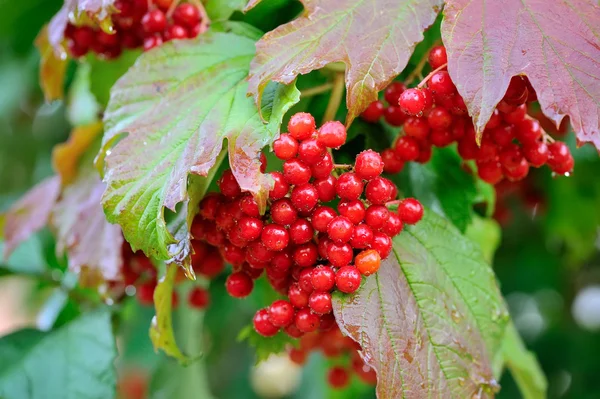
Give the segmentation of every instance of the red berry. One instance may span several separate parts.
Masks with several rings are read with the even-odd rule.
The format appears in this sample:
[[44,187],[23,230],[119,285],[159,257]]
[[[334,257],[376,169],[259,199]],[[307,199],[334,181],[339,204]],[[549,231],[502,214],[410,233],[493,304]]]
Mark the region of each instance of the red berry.
[[202,199],[199,206],[200,210],[200,214],[204,219],[211,220],[215,220],[217,210],[219,206],[223,200],[223,198],[217,194],[211,193]]
[[[259,241],[256,241],[248,245],[247,250],[247,256],[254,260],[261,262],[268,262],[273,258],[273,253],[270,249],[265,246],[263,242]],[[263,231],[264,233],[264,228]],[[262,233],[261,236],[262,238]]]
[[262,221],[260,219],[252,217],[244,216],[239,220],[238,225],[240,237],[249,242],[254,240],[260,237],[262,231],[263,225]]
[[136,287],[136,296],[140,304],[145,305],[149,305],[147,306],[153,305],[153,299],[154,293],[156,286],[156,281],[150,281],[145,283],[141,284]]
[[383,151],[381,155],[382,156],[382,160],[384,164],[384,172],[391,174],[395,174],[400,172],[404,168],[404,163],[396,154],[394,150],[388,148]]
[[313,313],[309,309],[301,309],[296,313],[295,320],[295,324],[298,329],[303,332],[306,333],[312,332],[317,330],[319,326],[319,316]]
[[293,255],[293,259],[296,265],[303,268],[307,268],[312,266],[316,264],[318,257],[318,247],[312,242],[307,243],[299,245],[294,249]]
[[344,388],[348,385],[350,377],[348,372],[346,369],[339,366],[335,366],[330,369],[328,373],[327,379],[330,386],[336,389],[340,389]]
[[511,112],[502,114],[504,121],[510,124],[517,124],[524,120],[527,113],[527,109],[526,104],[522,104],[513,111]]
[[235,272],[228,276],[226,283],[226,289],[229,295],[236,298],[242,298],[248,296],[252,291],[254,284],[252,279],[246,273],[242,272]]
[[298,150],[298,158],[302,161],[307,165],[312,165],[320,161],[323,157],[326,151],[326,147],[322,144],[315,138],[310,138],[304,140],[300,142]]
[[405,90],[405,86],[400,82],[394,81],[385,89],[384,96],[385,100],[391,105],[397,105],[401,95]]
[[426,100],[425,96],[421,90],[417,88],[412,88],[406,90],[400,95],[398,103],[401,110],[406,114],[413,116],[420,116],[425,110],[426,104]]
[[428,59],[430,65],[432,69],[436,69],[447,63],[447,56],[445,47],[441,45],[437,46],[434,46],[430,51]]
[[283,132],[278,139],[273,142],[273,149],[276,156],[280,159],[284,161],[296,157],[298,150],[299,145],[297,141],[289,134]]
[[326,292],[313,291],[309,298],[309,306],[312,311],[318,314],[322,315],[330,313],[332,311],[332,307],[331,294]]
[[337,216],[335,212],[332,208],[325,206],[319,206],[313,213],[311,219],[312,225],[316,231],[321,232],[326,232],[331,221]]
[[144,51],[148,51],[154,48],[162,45],[163,43],[162,37],[161,37],[157,35],[153,35],[145,38],[144,37],[143,47]]
[[406,161],[413,161],[417,159],[419,155],[419,145],[418,141],[411,137],[407,136],[401,136],[397,141],[395,146],[395,150],[396,154],[401,160]]
[[318,266],[312,270],[311,279],[313,288],[317,291],[330,291],[334,287],[335,283],[335,273],[331,267],[323,266]]
[[[512,142],[515,137],[515,128],[511,125],[500,125],[490,131],[490,135],[493,140],[498,146],[503,147],[507,146],[512,143]],[[488,134],[487,131],[486,129],[486,134]]]
[[498,109],[494,109],[494,110],[490,118],[490,119],[486,125],[485,129],[493,129],[499,126],[502,121],[502,118]]
[[147,12],[143,17],[141,21],[142,26],[145,32],[150,34],[163,32],[167,26],[167,20],[165,15],[160,9],[155,9]]
[[[271,200],[275,200],[283,198],[288,193],[289,189],[289,185],[286,180],[283,174],[279,172],[271,172],[270,174],[274,181],[273,189],[269,193],[269,197]],[[285,163],[284,166],[285,168]]]
[[512,159],[512,168],[507,168],[503,163],[503,171],[504,175],[508,180],[513,182],[522,180],[528,175],[529,169],[529,165],[526,159],[522,155],[518,160],[518,165],[513,163],[517,161]]
[[330,262],[333,266],[340,267],[348,265],[352,261],[353,255],[352,247],[346,243],[342,244],[338,244],[331,242],[327,249],[327,257]]
[[355,226],[352,239],[351,238],[350,244],[355,248],[366,248],[372,244],[373,238],[373,232],[371,228],[365,224],[362,223]]
[[451,126],[453,119],[452,114],[445,108],[441,107],[433,108],[427,117],[427,121],[431,129],[447,129]]
[[348,218],[344,216],[337,216],[328,223],[327,229],[328,237],[336,243],[341,244],[347,242],[352,238],[353,232],[354,227],[352,222]]
[[325,152],[321,160],[311,165],[310,165],[312,176],[316,179],[325,179],[329,177],[334,168],[333,158],[329,152]]
[[382,232],[383,232],[389,236],[393,237],[397,235],[401,232],[403,227],[403,223],[401,218],[398,213],[390,212],[390,215],[386,223],[382,228]]
[[441,130],[435,129],[431,131],[430,138],[430,142],[437,147],[445,147],[452,143],[453,139],[453,136],[450,130],[445,129]]
[[310,138],[315,131],[316,125],[313,116],[308,113],[301,112],[293,115],[290,120],[288,124],[288,130],[291,135],[297,140],[304,140]]
[[477,161],[480,162],[492,161],[497,159],[499,148],[490,138],[484,137],[479,148],[477,155]]
[[241,189],[232,171],[230,169],[225,171],[217,183],[219,187],[220,192],[227,197],[233,198],[239,196],[241,193]]
[[266,308],[261,310],[257,311],[253,319],[253,323],[255,331],[261,335],[266,337],[270,337],[276,335],[280,328],[274,325],[273,325],[269,318],[269,314]]
[[432,75],[428,83],[429,89],[437,96],[447,96],[451,95],[455,93],[456,89],[447,71],[441,70]]
[[524,158],[522,154],[519,146],[515,144],[511,144],[503,148],[499,155],[499,161],[504,169],[508,170],[512,170],[520,167]]
[[492,160],[492,161],[477,162],[478,170],[478,174],[481,179],[491,184],[495,184],[502,180],[503,175],[500,163],[497,161]]
[[234,266],[241,266],[243,262],[244,262],[246,258],[246,254],[244,249],[237,247],[229,242],[223,246],[222,251],[223,257],[226,261]]
[[337,271],[335,281],[337,289],[342,292],[347,293],[352,293],[356,291],[360,286],[362,277],[359,271],[355,267],[351,266],[343,266]]
[[385,121],[389,124],[393,126],[402,126],[402,125],[406,119],[406,115],[399,106],[390,105],[384,109],[384,115]]
[[535,167],[539,167],[543,165],[548,161],[549,153],[548,146],[544,142],[540,141],[535,142],[524,145],[522,149],[525,157],[531,165]]
[[312,210],[317,204],[319,200],[318,190],[311,184],[303,184],[305,185],[295,186],[291,193],[291,201],[293,205],[298,211],[303,212],[308,212]]
[[542,131],[540,125],[538,121],[533,119],[526,119],[517,124],[517,137],[520,142],[524,144],[528,143],[532,143],[538,141],[542,135]]
[[173,13],[173,19],[175,23],[191,28],[195,26],[200,23],[201,16],[199,11],[197,7],[192,4],[188,3],[178,4]]
[[317,191],[319,198],[320,202],[328,202],[334,199],[336,195],[336,178],[331,175],[324,179],[320,179],[314,182],[314,185]]
[[260,215],[258,205],[254,199],[252,195],[246,195],[239,201],[240,208],[243,213],[248,216],[255,217],[259,217]]
[[379,120],[383,115],[385,107],[381,101],[373,101],[365,110],[361,115],[362,119],[366,121],[371,123],[375,123],[379,121]]
[[363,221],[365,214],[365,207],[360,200],[344,200],[339,203],[338,208],[339,214],[349,219],[353,224],[357,224]]
[[407,224],[415,224],[421,220],[423,216],[424,210],[423,206],[417,199],[411,198],[407,198],[402,200],[398,206],[398,213],[402,221]]
[[311,177],[311,171],[309,167],[305,163],[300,160],[296,159],[291,159],[286,161],[283,165],[283,175],[286,182],[293,185],[299,185],[303,184],[308,183]]
[[172,40],[187,39],[188,37],[188,33],[186,29],[182,26],[180,25],[170,25],[166,30],[164,34],[165,41]]
[[355,258],[355,266],[360,273],[366,276],[373,274],[378,271],[381,263],[381,259],[380,255],[377,251],[373,249],[369,249],[361,252]]
[[365,221],[368,226],[376,230],[382,228],[386,223],[389,217],[390,213],[386,207],[382,205],[372,205],[367,208],[365,216]]
[[321,258],[327,259],[328,255],[328,251],[329,247],[332,243],[332,242],[327,236],[325,233],[321,233],[318,237],[318,246],[319,254]]
[[277,224],[269,224],[264,227],[261,236],[261,240],[266,248],[272,251],[279,251],[287,247],[289,242],[289,234],[286,229],[282,226]]
[[517,106],[526,102],[527,101],[528,93],[527,85],[523,77],[519,76],[513,76],[508,87],[506,92],[502,100],[508,104]]
[[[295,348],[291,348],[289,354],[292,361],[298,364],[303,364],[306,359],[306,352]],[[290,324],[283,329],[290,337],[295,338],[299,338],[305,334],[297,328],[294,324]],[[302,355],[304,357],[302,360]]]
[[268,310],[269,320],[274,326],[279,327],[284,327],[292,323],[294,318],[294,309],[292,305],[287,301],[283,300],[276,300],[269,306]]
[[351,200],[358,199],[362,193],[364,185],[361,179],[354,173],[350,172],[346,172],[341,175],[337,180],[336,185],[336,192],[338,196],[342,199],[347,199]]
[[296,221],[298,217],[296,208],[293,206],[292,201],[288,198],[283,198],[276,201],[271,204],[271,217],[274,222],[281,225],[289,225]]
[[323,124],[320,128],[318,132],[317,138],[320,143],[325,146],[329,148],[338,148],[346,142],[347,133],[345,126],[341,122],[337,121],[331,121]]
[[354,171],[358,177],[362,179],[369,180],[375,177],[380,175],[383,171],[384,164],[382,159],[380,155],[376,152],[372,150],[366,150],[357,155],[354,167]]
[[298,283],[293,283],[295,284],[290,285],[288,292],[288,298],[290,302],[295,308],[299,309],[304,308],[308,306],[309,296],[310,292],[303,291],[300,287]]
[[201,287],[195,287],[189,292],[188,299],[188,303],[190,307],[197,309],[203,309],[207,308],[210,302],[210,299],[208,291]]
[[569,149],[565,143],[557,141],[548,145],[549,156],[548,160],[548,164],[553,171],[559,174],[564,174],[568,173],[572,171],[574,165],[574,161]]
[[428,138],[430,128],[427,119],[425,118],[410,117],[406,121],[403,128],[407,136],[413,137],[420,140],[424,140]]
[[392,249],[392,241],[390,237],[384,233],[378,232],[374,232],[373,236],[373,240],[371,244],[371,248],[377,251],[382,259],[385,259],[390,253]]
[[294,244],[303,244],[311,241],[314,235],[314,230],[311,224],[305,219],[299,219],[292,223],[289,229],[290,238]]
[[466,134],[458,143],[457,149],[459,154],[463,160],[472,160],[476,159],[479,153],[479,148],[475,140],[474,135],[472,138],[470,135]]

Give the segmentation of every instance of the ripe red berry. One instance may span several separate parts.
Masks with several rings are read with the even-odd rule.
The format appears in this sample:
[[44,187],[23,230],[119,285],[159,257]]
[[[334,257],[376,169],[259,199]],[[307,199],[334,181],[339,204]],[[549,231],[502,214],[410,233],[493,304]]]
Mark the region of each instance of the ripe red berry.
[[302,161],[307,165],[312,165],[320,161],[323,157],[326,151],[326,147],[322,144],[315,138],[310,138],[304,140],[300,142],[298,149],[298,158]]
[[256,217],[260,216],[258,205],[251,194],[243,196],[239,203],[241,211],[247,216]]
[[229,169],[223,172],[223,174],[217,183],[219,187],[220,192],[227,197],[234,198],[241,194],[241,189],[232,171]]
[[403,223],[401,218],[398,213],[390,212],[390,215],[386,223],[382,228],[382,232],[383,232],[389,236],[393,237],[397,235],[401,232],[403,227]]
[[352,248],[348,243],[341,244],[337,244],[333,242],[328,245],[327,252],[328,250],[327,257],[328,259],[333,266],[340,267],[345,266],[351,263],[353,256]]
[[378,122],[383,115],[385,107],[381,101],[373,101],[365,110],[361,115],[362,119],[368,122],[373,123]]
[[163,32],[167,26],[167,20],[165,15],[162,11],[158,9],[154,9],[147,12],[143,17],[141,21],[142,26],[145,32],[150,34]]
[[526,104],[522,104],[513,111],[507,113],[503,113],[502,116],[505,122],[509,124],[517,124],[524,120],[527,113],[527,108]]
[[313,213],[311,219],[312,225],[316,231],[321,232],[326,232],[331,221],[337,216],[334,210],[330,207],[324,206],[319,206]]
[[382,156],[382,160],[384,164],[384,172],[391,174],[395,174],[400,172],[404,168],[404,163],[396,154],[394,150],[388,148],[383,151],[381,155]]
[[404,161],[413,161],[417,159],[419,155],[419,144],[417,140],[411,137],[407,136],[401,136],[397,141],[395,147],[395,151],[397,156]]
[[337,271],[335,281],[337,289],[342,292],[347,293],[352,293],[356,291],[360,286],[362,277],[359,271],[353,266],[343,266]]
[[[275,200],[283,198],[288,193],[289,189],[289,185],[286,180],[283,174],[279,172],[271,172],[270,174],[274,181],[274,185],[272,189],[269,193],[269,197],[271,200]],[[284,166],[285,168],[285,163]]]
[[311,165],[310,165],[312,176],[316,179],[325,179],[330,176],[334,168],[333,158],[329,152],[325,152],[322,158],[317,162]]
[[234,266],[240,266],[244,262],[246,258],[246,254],[244,249],[237,247],[231,243],[229,241],[223,245],[222,252],[223,257],[226,261]]
[[262,231],[263,225],[262,221],[260,219],[252,217],[244,216],[238,222],[238,227],[240,236],[245,240],[249,242],[254,240],[260,237]]
[[517,137],[520,142],[524,144],[528,143],[532,143],[538,141],[542,135],[542,131],[540,125],[538,121],[534,119],[526,119],[517,124]]
[[339,203],[338,208],[340,215],[344,216],[350,220],[353,224],[357,224],[364,220],[365,212],[365,207],[360,200],[344,200]]
[[525,158],[522,155],[518,160],[519,163],[515,165],[516,159],[511,162],[511,168],[508,168],[501,163],[503,167],[503,171],[504,175],[508,180],[513,182],[522,180],[528,175],[529,169],[529,164]]
[[203,309],[207,308],[210,302],[210,299],[208,291],[201,287],[195,287],[189,292],[188,299],[188,303],[190,307],[197,309]]
[[426,100],[425,96],[421,90],[417,88],[406,89],[400,96],[399,99],[398,104],[401,110],[406,114],[413,116],[420,116],[425,110],[426,104]]
[[299,185],[303,184],[308,183],[311,177],[311,171],[309,167],[305,163],[300,160],[296,159],[291,159],[284,162],[283,167],[283,175],[286,182],[293,185]]
[[452,115],[446,108],[442,107],[433,108],[427,117],[427,121],[431,129],[447,129],[451,126],[453,119]]
[[400,82],[394,81],[385,89],[384,96],[385,100],[391,105],[395,105],[398,104],[399,99],[401,95],[405,90],[405,86]]
[[298,211],[303,212],[308,212],[312,210],[317,204],[319,200],[318,190],[311,184],[303,184],[305,185],[295,186],[291,193],[291,201],[293,205]]
[[445,47],[441,45],[437,46],[434,46],[430,51],[428,58],[429,63],[432,69],[436,69],[447,63],[447,55]]
[[456,90],[456,88],[449,75],[447,71],[441,70],[432,75],[428,83],[429,89],[437,96],[448,96],[454,94]]
[[200,23],[201,16],[199,11],[197,7],[190,3],[184,3],[178,5],[175,9],[173,13],[173,19],[175,23],[184,26],[188,28],[192,28],[196,25]]
[[319,316],[313,313],[309,309],[305,308],[300,310],[296,313],[295,320],[295,324],[298,329],[303,332],[306,333],[312,332],[317,330],[319,326],[320,321]]
[[337,244],[341,244],[347,242],[352,238],[353,232],[354,227],[352,222],[348,218],[344,216],[337,216],[329,222],[327,227],[327,231],[329,238]]
[[296,157],[298,150],[299,145],[296,139],[295,139],[289,134],[283,132],[278,139],[273,142],[273,149],[276,156],[280,159],[284,161]]
[[548,160],[548,164],[552,170],[556,173],[560,174],[564,174],[568,173],[572,171],[574,165],[574,161],[569,149],[566,144],[562,142],[557,141],[548,145],[549,156]]
[[362,223],[355,226],[352,239],[351,238],[350,244],[355,248],[366,248],[372,244],[373,238],[373,232],[371,228],[365,224]]
[[390,213],[386,207],[382,205],[372,205],[367,208],[365,215],[365,221],[368,226],[376,230],[382,228],[386,223],[389,217]]
[[336,192],[338,196],[342,199],[347,199],[351,200],[358,199],[362,193],[364,185],[361,179],[354,173],[350,172],[346,172],[341,175],[337,180],[336,185]]
[[510,144],[503,148],[498,157],[500,163],[503,168],[507,170],[512,170],[520,167],[524,158],[520,146],[514,144]]
[[452,143],[453,139],[452,132],[446,129],[441,130],[435,129],[430,132],[430,142],[437,147],[441,148],[447,146]]
[[301,289],[298,283],[295,283],[289,286],[288,293],[288,298],[290,302],[295,308],[299,309],[307,307],[309,299],[310,292],[307,292]]
[[277,224],[271,224],[264,226],[261,235],[261,240],[264,245],[268,250],[275,251],[279,251],[287,247],[289,242],[289,234],[286,229],[282,226]]
[[276,327],[284,327],[292,323],[294,318],[294,309],[292,305],[287,301],[283,300],[275,300],[268,308],[269,321]]
[[377,251],[373,249],[369,249],[361,252],[355,258],[355,265],[358,271],[363,275],[368,276],[377,272],[379,268],[381,263],[381,259],[380,255]]
[[493,160],[491,161],[477,162],[478,170],[478,174],[480,178],[486,182],[491,184],[495,184],[502,180],[503,175],[500,163],[497,161]]
[[349,382],[350,377],[348,371],[344,368],[339,366],[335,366],[330,369],[327,376],[327,379],[330,386],[336,389],[341,389],[347,386]]
[[316,127],[315,121],[312,115],[308,113],[301,112],[293,115],[290,120],[288,124],[288,130],[291,135],[297,140],[303,140],[307,139],[312,136],[315,131]]
[[242,272],[235,272],[228,276],[226,283],[226,289],[229,295],[236,298],[242,298],[248,296],[252,291],[254,284],[251,278],[246,273]]
[[323,292],[315,291],[310,294],[309,300],[309,306],[312,311],[318,314],[322,315],[330,313],[332,310],[332,305],[331,294],[328,292]]
[[184,26],[178,25],[169,25],[164,34],[165,41],[172,40],[188,39],[188,33]]
[[406,135],[412,137],[416,139],[423,140],[427,139],[429,134],[430,128],[429,124],[426,118],[422,117],[421,118],[415,117],[409,117],[404,124],[404,131]]
[[503,97],[503,101],[511,105],[517,106],[522,104],[527,101],[528,93],[527,85],[523,77],[519,76],[513,76],[507,89],[507,91]]
[[318,249],[316,245],[312,242],[307,242],[309,243],[299,245],[294,249],[293,254],[293,259],[296,265],[303,268],[307,268],[315,265],[317,261],[318,257]]
[[549,153],[548,146],[544,142],[540,141],[535,142],[524,145],[522,149],[525,157],[531,165],[535,167],[539,167],[543,165],[548,161]]
[[336,195],[336,186],[337,180],[331,175],[326,178],[315,181],[314,184],[321,202],[328,202],[334,199]]
[[289,229],[290,238],[294,244],[303,244],[311,241],[314,235],[314,230],[310,222],[305,219],[299,219],[292,223]]
[[415,224],[421,220],[423,216],[424,210],[423,206],[417,199],[411,198],[407,198],[402,200],[398,206],[398,213],[402,221],[407,224]]
[[376,152],[372,150],[367,150],[358,154],[356,158],[354,167],[354,171],[358,177],[362,179],[369,180],[375,177],[380,175],[383,171],[384,164],[382,159],[380,155]]
[[271,212],[271,217],[274,222],[278,224],[285,225],[289,225],[296,221],[298,217],[296,208],[293,206],[292,201],[288,198],[282,198],[272,203],[270,208]]
[[486,125],[485,129],[493,129],[499,126],[502,121],[502,118],[500,113],[498,109],[494,109],[494,110],[490,118],[490,119]]
[[330,291],[334,287],[335,283],[335,273],[331,267],[323,266],[318,266],[312,270],[311,280],[313,288],[317,291]]
[[136,296],[140,304],[149,306],[153,304],[153,299],[154,293],[156,286],[156,281],[150,281],[145,283],[141,284],[136,287]]
[[[498,146],[503,147],[507,146],[512,143],[512,142],[515,137],[515,130],[514,126],[501,124],[501,125],[491,130],[489,133],[492,139]],[[486,129],[486,134],[489,132]]]
[[329,148],[338,148],[346,142],[347,133],[345,126],[341,122],[337,121],[331,121],[323,124],[320,128],[318,132],[317,138],[320,143],[325,146]]
[[370,248],[376,250],[379,254],[382,259],[386,259],[390,253],[392,249],[392,241],[390,237],[386,234],[381,232],[373,232],[373,240]]
[[255,331],[261,335],[266,337],[270,337],[276,335],[280,328],[276,326],[270,321],[269,314],[266,308],[261,310],[257,311],[253,319],[253,323]]
[[161,46],[163,44],[163,40],[161,36],[157,35],[153,35],[151,36],[145,37],[143,43],[143,47],[144,51],[148,51],[152,49],[153,48]]

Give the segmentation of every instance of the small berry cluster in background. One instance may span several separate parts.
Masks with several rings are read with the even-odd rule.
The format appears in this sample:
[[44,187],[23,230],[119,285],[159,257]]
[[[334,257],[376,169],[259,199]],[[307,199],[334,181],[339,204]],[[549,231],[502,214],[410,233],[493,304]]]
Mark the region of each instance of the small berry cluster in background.
[[71,56],[77,58],[92,52],[106,59],[118,58],[124,49],[133,49],[141,47],[146,51],[160,45],[164,42],[175,39],[194,38],[207,29],[207,20],[201,7],[191,3],[184,3],[178,4],[178,0],[156,0],[149,6],[148,0],[118,0],[113,4],[116,11],[111,17],[114,27],[114,33],[107,33],[100,29],[84,25],[78,26],[69,23],[65,31],[68,49]]
[[430,52],[428,61],[433,71],[415,88],[406,88],[401,82],[394,82],[384,91],[384,98],[389,104],[386,109],[381,101],[374,102],[363,112],[362,118],[369,122],[376,122],[383,116],[388,123],[394,126],[402,126],[404,134],[397,139],[393,147],[382,152],[386,173],[398,173],[408,161],[426,163],[431,159],[432,147],[445,147],[457,141],[459,155],[465,160],[475,160],[479,177],[490,184],[496,184],[505,178],[510,181],[519,181],[527,176],[530,168],[548,165],[553,172],[563,175],[571,172],[575,162],[566,144],[552,139],[542,128],[539,121],[528,114],[527,104],[537,100],[536,93],[526,77],[519,76],[513,77],[505,95],[495,110],[483,133],[481,145],[477,144],[475,131],[465,105],[446,69],[446,52],[444,46],[435,46]]

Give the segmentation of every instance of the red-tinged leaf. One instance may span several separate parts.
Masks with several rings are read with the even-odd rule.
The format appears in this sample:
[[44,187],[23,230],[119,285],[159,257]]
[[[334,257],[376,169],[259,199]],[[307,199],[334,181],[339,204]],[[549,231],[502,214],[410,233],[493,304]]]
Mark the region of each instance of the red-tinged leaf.
[[52,160],[53,166],[56,172],[61,178],[62,183],[66,185],[72,182],[79,172],[79,167],[80,159],[84,154],[102,133],[102,123],[98,122],[93,124],[76,127],[72,130],[69,138],[67,142],[56,145],[53,150],[52,155]]
[[463,236],[447,221],[428,209],[423,219],[417,225],[408,227],[394,241],[394,252],[383,262],[377,274],[366,279],[358,292],[352,295],[336,296],[334,303],[334,312],[341,329],[362,346],[362,358],[378,372],[377,390],[379,399],[406,398],[492,398],[498,388],[492,368],[492,361],[501,350],[508,320],[508,315],[493,273],[477,246]]
[[34,43],[40,53],[40,68],[39,75],[40,85],[44,94],[45,98],[48,102],[55,100],[62,99],[64,94],[64,84],[67,62],[67,58],[64,54],[55,52],[49,41],[48,34],[48,28],[46,25],[40,32]]
[[263,123],[252,100],[246,97],[249,65],[255,51],[255,42],[246,36],[233,33],[207,32],[195,40],[173,41],[142,55],[135,64],[113,87],[104,120],[106,128],[103,147],[105,152],[116,140],[123,138],[104,156],[107,188],[103,201],[108,221],[120,224],[127,240],[134,249],[142,249],[146,254],[165,260],[177,256],[168,248],[182,248],[186,245],[169,246],[179,242],[167,229],[163,215],[165,206],[175,212],[176,205],[189,199],[188,174],[207,176],[216,163],[224,139],[228,140],[230,165],[242,189],[252,192],[265,202],[271,180],[260,172],[259,151],[277,136],[283,115],[299,98],[299,93],[295,86],[270,85],[262,105],[262,114],[268,123]]
[[28,239],[31,235],[44,227],[47,223],[52,210],[60,193],[61,182],[59,176],[54,176],[44,180],[31,189],[28,193],[13,205],[5,215],[4,226],[4,234],[5,244],[3,258],[7,259],[13,250],[22,242]]
[[600,8],[594,1],[578,0],[561,1],[517,0],[499,1],[477,0],[448,0],[445,7],[442,28],[442,37],[448,53],[448,70],[466,104],[477,128],[482,131],[498,102],[502,99],[512,76],[522,74],[527,76],[535,90],[544,114],[558,125],[564,116],[568,115],[580,142],[592,142],[600,150]]
[[62,46],[65,29],[69,21],[78,22],[84,21],[88,23],[96,24],[104,30],[110,32],[112,29],[112,23],[109,16],[117,10],[113,5],[115,0],[64,0],[63,6],[52,19],[48,26],[48,32],[49,42],[57,53],[64,53]]
[[106,220],[101,203],[102,195],[105,189],[105,185],[100,179],[91,163],[82,168],[77,178],[64,189],[63,193],[52,214],[52,224],[57,234],[57,252],[62,253],[67,253],[69,269],[77,273],[84,272],[91,276],[100,276],[108,280],[118,280],[122,263],[121,251],[120,251],[123,240],[119,226],[109,224]]
[[404,69],[416,44],[423,39],[423,30],[432,24],[442,3],[440,0],[375,0],[367,1],[345,0],[303,0],[306,9],[301,17],[266,34],[257,44],[257,54],[251,65],[249,84],[249,91],[260,104],[261,95],[269,80],[286,84],[291,83],[298,74],[305,74],[334,62],[346,63],[346,79],[348,114],[347,125],[373,101],[377,99],[377,93],[385,87]]

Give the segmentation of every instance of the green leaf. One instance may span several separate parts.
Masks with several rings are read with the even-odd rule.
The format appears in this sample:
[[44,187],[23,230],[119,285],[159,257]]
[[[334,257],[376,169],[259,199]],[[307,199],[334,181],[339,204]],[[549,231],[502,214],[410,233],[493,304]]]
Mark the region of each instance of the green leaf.
[[126,51],[115,60],[103,60],[91,55],[86,60],[91,69],[90,84],[90,89],[93,94],[100,105],[105,106],[108,104],[110,96],[110,90],[114,85],[118,79],[122,77],[135,62],[141,53],[137,50]]
[[435,150],[431,161],[426,164],[410,163],[407,166],[410,185],[410,194],[438,213],[448,218],[461,232],[465,231],[472,219],[473,211],[473,205],[476,201],[477,196],[476,179],[463,170],[461,159],[453,149],[449,148]]
[[502,353],[507,367],[510,371],[518,386],[524,399],[545,399],[547,396],[547,381],[543,372],[534,354],[527,350],[518,332],[511,322],[507,329],[505,338],[503,344]]
[[280,330],[274,337],[264,337],[256,332],[252,325],[248,325],[242,329],[238,335],[238,341],[246,341],[249,345],[255,349],[256,359],[256,364],[257,364],[265,360],[272,354],[278,354],[284,351],[288,345],[297,346],[299,342]]
[[218,21],[227,20],[231,15],[234,11],[238,11],[243,9],[246,4],[247,0],[208,0],[205,4],[205,8],[208,15],[212,21]]
[[270,85],[262,105],[262,115],[267,123],[263,123],[251,99],[246,97],[247,85],[246,78],[255,49],[254,40],[231,33],[209,32],[194,40],[173,41],[142,55],[135,64],[114,86],[105,116],[106,132],[104,139],[104,150],[108,150],[117,140],[122,139],[105,155],[107,189],[103,202],[108,221],[121,225],[125,236],[135,250],[140,248],[147,254],[166,261],[173,256],[167,247],[178,242],[167,229],[163,215],[165,206],[174,212],[177,204],[188,199],[187,187],[188,175],[194,174],[206,176],[215,164],[224,139],[228,140],[230,165],[242,189],[253,192],[260,201],[265,201],[271,182],[269,177],[260,173],[259,151],[277,136],[283,115],[299,98],[299,93],[295,86]]
[[0,396],[4,399],[43,398],[94,398],[103,399],[115,396],[116,376],[113,363],[117,354],[115,340],[112,331],[111,316],[108,310],[99,310],[84,315],[58,329],[45,333],[35,330],[22,330],[2,338],[0,344]]
[[501,349],[505,330],[509,318],[493,273],[478,247],[459,233],[451,224],[427,208],[424,217],[417,225],[408,227],[394,239],[393,253],[383,262],[377,274],[366,279],[358,292],[352,295],[337,295],[334,300],[334,312],[340,328],[362,346],[365,361],[377,370],[378,378],[378,398],[383,399],[402,397],[409,392],[412,397],[444,397],[469,398],[478,393],[490,398],[498,388],[493,372],[492,361]]
[[75,126],[88,125],[98,121],[99,115],[100,107],[95,97],[91,91],[91,69],[90,65],[86,63],[82,63],[78,67],[75,74],[74,80],[71,86],[68,94],[67,117],[71,125]]
[[501,229],[499,225],[495,220],[481,217],[475,214],[470,225],[466,228],[465,236],[471,239],[471,240],[479,245],[486,261],[491,264],[495,253],[499,246],[501,241]]

